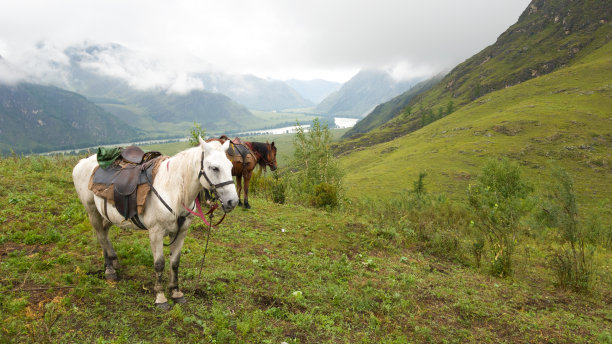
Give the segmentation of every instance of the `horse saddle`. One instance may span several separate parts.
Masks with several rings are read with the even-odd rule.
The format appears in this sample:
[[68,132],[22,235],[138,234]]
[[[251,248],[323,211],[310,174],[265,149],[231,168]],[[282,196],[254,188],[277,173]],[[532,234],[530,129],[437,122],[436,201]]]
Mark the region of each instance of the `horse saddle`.
[[137,206],[137,189],[139,185],[153,182],[153,171],[156,161],[162,154],[158,152],[151,152],[145,153],[139,148],[135,146],[130,146],[121,153],[122,162],[116,163],[107,168],[98,168],[93,175],[93,184],[104,184],[108,187],[114,185],[113,200],[116,208],[125,219],[130,219],[137,215],[138,211]]
[[226,152],[228,155],[233,156],[240,156],[244,159],[247,155],[251,153],[249,149],[244,145],[240,144],[241,145],[234,144],[232,143]]
[[143,160],[145,153],[141,148],[132,145],[124,149],[121,153],[121,157],[128,162],[136,164],[141,164]]

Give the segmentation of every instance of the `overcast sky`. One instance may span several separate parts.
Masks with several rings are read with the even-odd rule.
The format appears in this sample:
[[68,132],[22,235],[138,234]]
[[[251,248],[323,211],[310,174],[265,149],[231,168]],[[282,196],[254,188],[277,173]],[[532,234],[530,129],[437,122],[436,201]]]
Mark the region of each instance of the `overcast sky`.
[[303,1],[271,0],[159,1],[155,0],[52,0],[2,1],[0,5],[0,54],[11,63],[34,68],[39,58],[50,58],[63,63],[62,49],[70,45],[119,43],[167,70],[186,72],[218,70],[284,80],[293,78],[306,80],[319,78],[345,82],[361,69],[374,67],[394,70],[399,77],[422,76],[452,67],[494,42],[498,36],[516,21],[530,1],[526,0],[310,0]]

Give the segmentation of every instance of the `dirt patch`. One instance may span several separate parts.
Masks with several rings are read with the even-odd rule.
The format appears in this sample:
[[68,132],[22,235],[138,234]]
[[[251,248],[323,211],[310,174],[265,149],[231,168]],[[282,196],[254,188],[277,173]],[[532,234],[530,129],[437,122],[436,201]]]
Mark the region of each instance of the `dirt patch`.
[[471,180],[471,178],[472,178],[470,174],[466,172],[459,172],[453,174],[453,177],[458,180],[467,181]]
[[509,136],[514,136],[521,132],[523,128],[519,127],[514,127],[514,128],[503,125],[496,125],[492,128],[495,132]]
[[392,147],[389,147],[381,151],[381,154],[385,154],[390,153],[398,149],[398,147],[394,146],[390,146]]
[[6,242],[0,245],[0,261],[7,257],[10,253],[17,251],[22,251],[26,255],[31,255],[40,252],[46,252],[50,251],[53,247],[52,245],[31,245],[21,244],[10,242]]

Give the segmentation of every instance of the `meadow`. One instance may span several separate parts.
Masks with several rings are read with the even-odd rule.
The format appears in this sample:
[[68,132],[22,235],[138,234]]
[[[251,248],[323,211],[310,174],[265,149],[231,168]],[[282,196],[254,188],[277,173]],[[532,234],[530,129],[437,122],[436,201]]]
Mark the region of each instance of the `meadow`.
[[[5,343],[203,343],[348,343],[465,342],[490,343],[513,342],[558,342],[587,343],[612,341],[610,247],[598,246],[595,252],[596,269],[589,289],[580,293],[556,287],[554,275],[547,266],[553,229],[522,229],[513,276],[502,278],[488,274],[486,264],[478,268],[464,246],[471,243],[460,236],[470,233],[468,210],[433,193],[427,197],[426,206],[416,206],[410,197],[382,203],[376,202],[345,201],[341,207],[329,210],[313,208],[290,198],[285,204],[274,204],[265,188],[255,188],[251,210],[235,209],[212,234],[202,276],[198,277],[207,231],[200,220],[194,221],[182,252],[180,281],[189,303],[175,306],[167,312],[156,309],[152,301],[154,277],[153,264],[146,231],[112,229],[110,234],[122,265],[117,283],[104,280],[102,253],[84,211],[75,194],[70,174],[77,157],[4,157],[0,159],[0,342]],[[452,231],[459,240],[444,240]]]

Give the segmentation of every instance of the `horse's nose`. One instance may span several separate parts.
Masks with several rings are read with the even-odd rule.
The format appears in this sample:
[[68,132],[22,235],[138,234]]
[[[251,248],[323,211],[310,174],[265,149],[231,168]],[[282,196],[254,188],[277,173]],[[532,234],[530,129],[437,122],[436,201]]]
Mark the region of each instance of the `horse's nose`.
[[225,212],[229,212],[235,208],[238,203],[238,201],[233,199],[228,199],[226,203],[223,204],[223,207]]

